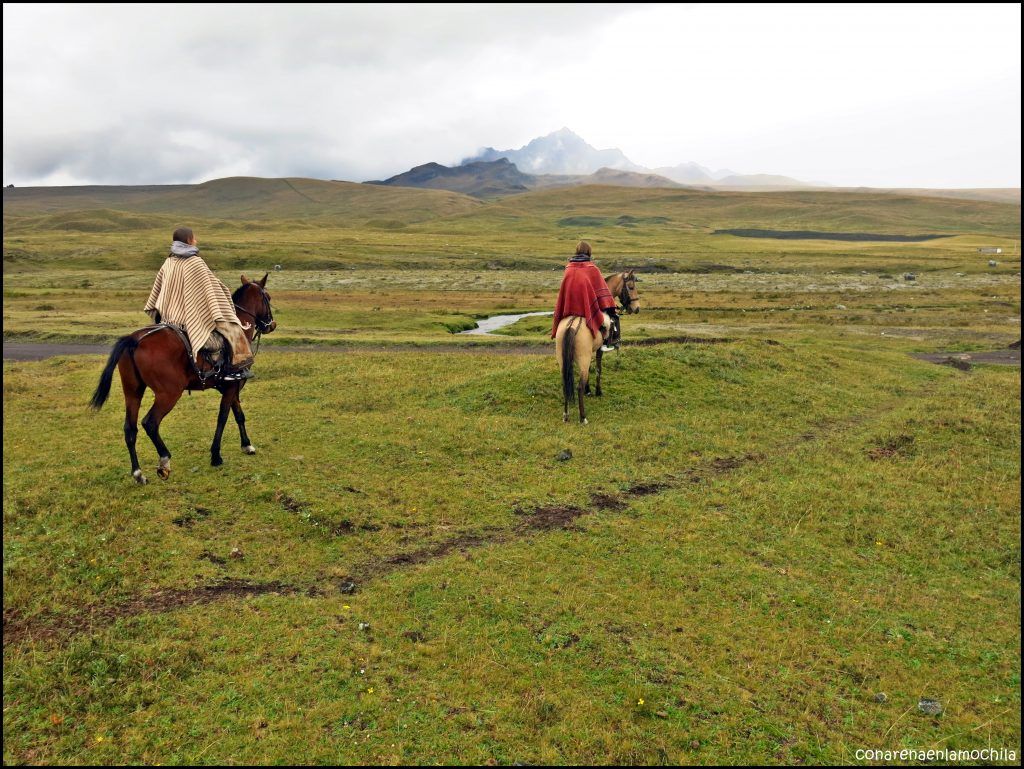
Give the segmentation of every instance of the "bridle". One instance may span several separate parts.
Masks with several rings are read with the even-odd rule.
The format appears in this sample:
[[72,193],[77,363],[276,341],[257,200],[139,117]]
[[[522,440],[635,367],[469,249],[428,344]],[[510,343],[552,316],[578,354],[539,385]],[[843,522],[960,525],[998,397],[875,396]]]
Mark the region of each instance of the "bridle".
[[265,288],[254,282],[250,282],[248,285],[256,287],[260,292],[264,304],[265,314],[261,316],[234,302],[235,309],[242,312],[253,318],[255,328],[253,339],[254,344],[253,351],[254,356],[258,352],[261,336],[268,331],[272,323],[274,322],[270,297]]
[[633,302],[639,301],[638,297],[634,296],[635,288],[635,277],[631,278],[627,277],[627,273],[621,273],[623,278],[622,285],[619,293],[618,298],[622,305],[622,309],[629,313],[633,312],[632,306]]

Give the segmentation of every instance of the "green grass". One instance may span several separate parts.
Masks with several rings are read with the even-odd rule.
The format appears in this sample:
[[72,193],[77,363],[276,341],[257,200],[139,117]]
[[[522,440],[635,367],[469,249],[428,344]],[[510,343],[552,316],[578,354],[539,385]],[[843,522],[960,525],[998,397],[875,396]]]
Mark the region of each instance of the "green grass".
[[[146,188],[70,188],[57,192],[26,190],[5,191],[5,275],[52,268],[155,270],[166,253],[168,234],[185,220],[197,231],[203,252],[215,269],[269,269],[280,263],[288,270],[375,269],[557,269],[580,237],[591,240],[597,257],[606,267],[627,266],[671,272],[742,271],[909,271],[942,269],[974,273],[991,271],[977,247],[1004,246],[997,274],[1019,273],[1020,206],[1008,203],[841,192],[702,192],[593,186],[530,192],[486,203],[455,193],[304,180],[227,179],[182,191],[145,192]],[[769,241],[712,234],[714,230],[732,227],[948,235],[927,243],[865,243],[802,241]]]
[[[164,424],[175,465],[171,480],[137,488],[129,481],[116,401],[97,416],[83,408],[101,361],[99,357],[5,365],[5,613],[38,627],[169,589],[235,578],[286,584],[318,595],[274,595],[131,617],[69,636],[5,646],[5,760],[70,762],[473,762],[848,761],[857,747],[1019,745],[1019,371],[985,368],[969,375],[854,346],[814,343],[771,346],[754,340],[724,345],[624,351],[606,367],[606,399],[590,402],[590,428],[561,424],[554,361],[544,357],[267,353],[245,400],[258,457],[230,453],[222,469],[206,465],[215,399],[201,394],[184,400]],[[516,510],[551,504],[590,506],[589,496],[655,481],[674,485],[616,510],[593,510],[568,531],[522,532]],[[486,544],[366,579],[354,596],[338,592],[341,581],[371,564],[476,533]],[[914,438],[909,451],[875,460],[869,452],[900,434]],[[739,468],[688,475],[718,458],[749,456]],[[915,712],[918,697],[936,696],[947,710],[935,719]],[[553,459],[564,446],[575,452],[569,463]]]
[[[208,465],[217,396],[203,392],[183,397],[161,428],[174,457],[169,481],[155,478],[156,453],[143,433],[138,442],[149,486],[130,479],[119,384],[101,413],[85,409],[104,359],[93,355],[4,365],[4,759],[6,763],[850,763],[858,748],[1020,748],[1020,371],[991,365],[963,372],[914,360],[909,352],[1000,348],[1020,336],[1019,205],[849,193],[726,193],[596,188],[531,193],[488,203],[427,191],[231,180],[188,192],[89,189],[5,201],[4,340],[109,341],[147,321],[140,311],[172,228],[188,216],[209,263],[229,285],[267,269],[279,331],[266,338],[244,400],[256,456],[242,455],[233,423],[225,430],[224,467]],[[587,400],[590,425],[564,424],[548,318],[527,318],[489,339],[452,334],[486,315],[552,309],[565,254],[582,235],[592,239],[600,266],[640,265],[642,313],[623,318],[624,341],[717,336],[731,343],[630,346],[605,357],[604,398]],[[760,240],[710,235],[718,227],[952,234],[928,244]],[[1007,251],[991,269],[977,247],[1002,244]],[[345,353],[283,350],[294,343],[346,347]],[[917,711],[926,696],[943,703],[939,717]]]

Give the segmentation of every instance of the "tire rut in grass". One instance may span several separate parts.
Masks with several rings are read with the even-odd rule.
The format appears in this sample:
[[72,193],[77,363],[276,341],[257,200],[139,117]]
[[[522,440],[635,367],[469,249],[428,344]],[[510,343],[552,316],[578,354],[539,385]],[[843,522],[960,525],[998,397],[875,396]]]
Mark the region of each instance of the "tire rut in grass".
[[[299,586],[273,582],[260,583],[241,579],[225,580],[192,588],[164,590],[133,598],[120,604],[100,607],[77,614],[44,614],[22,619],[16,610],[4,610],[3,646],[27,640],[60,639],[112,625],[119,619],[150,613],[163,613],[186,607],[271,593],[317,597],[333,592],[347,594],[356,592],[368,583],[401,569],[418,566],[457,552],[467,553],[479,547],[509,543],[541,533],[558,530],[579,531],[577,520],[601,511],[623,512],[636,499],[656,495],[670,489],[708,481],[715,477],[764,460],[767,456],[761,452],[718,457],[697,464],[663,479],[638,482],[617,494],[597,490],[590,495],[589,506],[550,505],[514,510],[522,518],[515,526],[462,533],[412,551],[400,553],[369,561],[353,569],[350,575],[321,584]],[[773,455],[783,454],[806,442],[827,437],[844,428],[856,426],[878,412],[872,412],[852,419],[820,426],[818,432],[804,432],[774,447]]]
[[569,505],[547,505],[524,509],[517,506],[513,511],[522,518],[515,526],[461,534],[420,549],[365,563],[337,582],[353,593],[368,582],[405,567],[420,565],[456,552],[467,552],[478,547],[496,544],[505,544],[528,537],[536,533],[558,530],[579,531],[578,520],[600,511],[623,512],[634,499],[658,494],[681,485],[680,481],[695,483],[763,459],[765,455],[751,453],[741,456],[719,457],[689,469],[683,475],[660,481],[650,481],[635,483],[619,494],[604,492],[592,492],[589,507]]
[[187,589],[168,589],[133,598],[119,604],[98,606],[88,611],[69,615],[45,614],[23,619],[16,610],[5,610],[3,617],[3,646],[28,639],[41,640],[75,635],[111,625],[121,619],[147,614],[167,612],[186,607],[209,604],[225,600],[275,593],[318,595],[318,588],[300,588],[276,582],[257,583],[242,579],[228,579]]

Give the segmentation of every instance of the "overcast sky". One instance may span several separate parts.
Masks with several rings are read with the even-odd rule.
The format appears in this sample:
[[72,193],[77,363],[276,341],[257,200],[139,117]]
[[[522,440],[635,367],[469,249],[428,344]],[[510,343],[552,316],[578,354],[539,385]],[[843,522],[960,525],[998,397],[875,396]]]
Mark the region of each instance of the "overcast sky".
[[430,160],[452,165],[486,145],[509,150],[566,125],[597,148],[617,147],[636,163],[651,167],[688,162],[745,173],[775,173],[840,185],[947,187],[1021,186],[1021,5],[747,6],[695,5],[649,6],[333,6],[267,5],[59,6],[4,4],[4,184],[120,184],[195,182],[231,175],[292,176],[357,180],[386,177]]

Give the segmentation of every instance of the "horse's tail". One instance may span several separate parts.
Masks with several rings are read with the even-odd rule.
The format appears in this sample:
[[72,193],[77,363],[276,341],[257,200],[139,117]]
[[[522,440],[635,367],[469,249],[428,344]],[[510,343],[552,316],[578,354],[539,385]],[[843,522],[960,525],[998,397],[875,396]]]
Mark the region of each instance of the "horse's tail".
[[92,409],[97,410],[101,408],[109,396],[114,370],[125,353],[133,354],[139,343],[133,336],[126,336],[117,340],[111,352],[96,389],[92,396],[90,404]]
[[576,397],[574,379],[573,366],[577,328],[571,319],[566,326],[562,342],[562,383],[564,399],[566,403],[574,402]]

